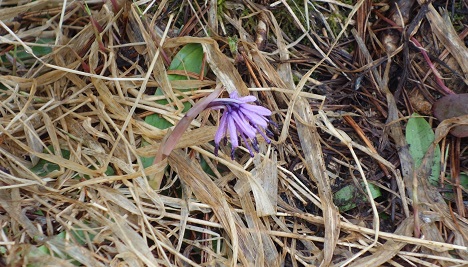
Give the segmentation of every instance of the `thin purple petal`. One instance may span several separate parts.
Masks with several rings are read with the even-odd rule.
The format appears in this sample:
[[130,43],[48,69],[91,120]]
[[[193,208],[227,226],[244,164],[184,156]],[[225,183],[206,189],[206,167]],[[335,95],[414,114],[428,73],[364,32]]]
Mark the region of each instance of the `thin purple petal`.
[[264,107],[260,106],[253,105],[247,104],[243,104],[245,105],[241,105],[241,109],[247,110],[243,113],[250,112],[252,112],[257,114],[260,115],[265,116],[269,116],[273,113],[270,110]]
[[239,95],[237,91],[234,91],[230,93],[229,96],[230,98],[234,99],[238,99],[239,97]]
[[246,146],[249,151],[250,156],[253,157],[254,157],[254,154],[252,148],[249,143],[248,140],[247,140],[245,135],[241,134],[241,136]]
[[242,112],[241,113],[247,118],[250,123],[254,125],[258,125],[262,127],[262,128],[266,128],[268,126],[267,119],[264,117],[254,113],[248,112],[244,112],[246,111],[241,109]]
[[258,99],[254,96],[248,95],[250,96],[246,96],[237,98],[237,100],[238,100],[244,103],[253,102],[254,102]]
[[210,108],[214,106],[228,106],[236,104],[240,105],[242,104],[246,104],[241,101],[237,99],[225,98],[218,98],[220,99],[216,99],[209,103],[208,108]]
[[266,136],[264,132],[260,129],[258,128],[260,127],[256,126],[257,129],[260,134],[265,140],[269,145],[271,142],[271,140]]
[[219,110],[224,109],[227,107],[224,105],[217,105],[213,106],[210,106],[210,109],[215,110]]
[[257,138],[253,138],[252,142],[252,146],[253,146],[256,152],[259,152],[259,147]]
[[224,139],[226,143],[229,136],[231,144],[231,158],[234,159],[235,153],[235,149],[240,145],[239,134],[245,146],[249,151],[250,155],[254,157],[254,151],[259,151],[259,146],[257,138],[257,132],[265,139],[267,143],[271,142],[265,133],[265,130],[268,135],[268,124],[271,120],[266,116],[270,116],[272,112],[264,107],[249,103],[254,102],[258,99],[253,96],[239,96],[238,92],[236,91],[230,93],[230,98],[219,98],[211,101],[211,102],[207,107],[212,109],[223,110],[223,114],[220,120],[218,130],[217,130],[214,138],[215,146],[215,153],[217,154],[220,142]]
[[214,139],[215,144],[219,144],[222,138],[226,135],[227,125],[227,117],[229,114],[228,115],[226,111],[222,116],[220,120],[219,126],[217,131],[216,132]]
[[230,135],[231,145],[232,143],[232,148],[234,149],[238,147],[238,143],[237,130],[233,117],[229,115],[231,115],[231,113],[225,115],[227,115],[228,128],[227,126]]
[[220,145],[215,143],[214,154],[216,156],[218,156],[219,146]]
[[241,134],[244,134],[250,138],[252,138],[256,136],[256,129],[250,125],[242,114],[242,113],[234,111],[231,114],[234,121],[238,127],[239,132],[241,132]]
[[247,96],[244,96],[240,97],[237,91],[235,91],[229,94],[230,98],[233,99],[241,101],[243,103],[253,102],[257,100],[257,98],[256,97],[251,95]]

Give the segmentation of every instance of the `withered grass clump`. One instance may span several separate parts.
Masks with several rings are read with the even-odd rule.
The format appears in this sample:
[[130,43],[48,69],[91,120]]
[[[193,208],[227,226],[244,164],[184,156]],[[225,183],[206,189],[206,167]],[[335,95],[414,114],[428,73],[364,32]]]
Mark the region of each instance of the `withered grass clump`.
[[[391,67],[401,62],[403,45],[388,52],[379,40],[383,20],[373,13],[370,1],[358,1],[353,5],[332,1],[301,2],[297,1],[177,1],[135,2],[123,0],[76,2],[47,1],[21,2],[13,0],[0,3],[0,245],[1,265],[18,266],[324,266],[405,266],[409,264],[451,266],[468,264],[468,225],[461,203],[467,198],[460,189],[448,197],[427,184],[430,165],[414,170],[403,133],[403,123],[412,108],[404,86],[392,93]],[[261,105],[273,111],[272,144],[260,143],[260,153],[251,158],[246,149],[237,150],[236,160],[231,160],[229,144],[221,146],[219,155],[215,157],[213,141],[220,115],[218,111],[205,111],[193,121],[167,160],[149,165],[171,129],[148,122],[152,114],[173,126],[185,116],[186,109],[221,86],[228,92],[256,95]],[[196,44],[204,50],[199,73],[169,67],[186,44]],[[428,18],[438,29],[435,34],[451,54],[467,56],[466,51],[442,36],[441,16],[429,5]],[[348,200],[357,204],[353,210],[342,211],[333,194],[345,185],[352,185],[357,193]],[[405,65],[426,89],[437,87],[438,82],[423,77],[428,68],[415,60]],[[281,9],[291,16],[287,28],[297,27],[293,35],[284,31],[274,16]],[[439,127],[435,139],[445,142],[449,128]],[[373,198],[370,185],[379,189],[383,197]],[[379,12],[386,10],[382,2],[374,7]],[[422,57],[414,51],[413,58]]]

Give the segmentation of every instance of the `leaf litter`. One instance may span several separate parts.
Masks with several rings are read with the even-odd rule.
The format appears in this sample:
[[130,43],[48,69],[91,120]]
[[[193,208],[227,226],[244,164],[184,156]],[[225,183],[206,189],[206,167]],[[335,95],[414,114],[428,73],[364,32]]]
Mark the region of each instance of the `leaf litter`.
[[[437,266],[461,266],[468,263],[466,207],[466,140],[447,134],[467,125],[466,113],[442,117],[437,114],[451,108],[446,104],[435,104],[436,118],[420,117],[425,133],[410,130],[413,111],[427,116],[434,101],[447,93],[462,110],[465,90],[466,47],[462,46],[465,33],[454,28],[467,20],[437,9],[442,1],[426,4],[413,1],[379,2],[360,0],[351,5],[335,1],[280,1],[276,2],[184,1],[139,2],[121,1],[70,3],[39,1],[24,4],[14,1],[2,2],[0,18],[0,162],[1,262],[10,266],[28,265],[33,266],[203,266],[399,266],[414,265]],[[187,129],[161,161],[151,164],[177,127],[192,107],[217,90],[224,90],[219,97],[255,95],[258,105],[273,111],[267,133],[271,134],[271,145],[258,137],[258,152],[252,158],[244,144],[232,152],[230,142],[221,142],[216,156],[214,138],[222,116],[219,110],[206,110],[187,122]],[[415,157],[413,144],[429,132],[434,136]],[[423,36],[434,33],[431,40]],[[454,82],[441,77],[454,77]]]

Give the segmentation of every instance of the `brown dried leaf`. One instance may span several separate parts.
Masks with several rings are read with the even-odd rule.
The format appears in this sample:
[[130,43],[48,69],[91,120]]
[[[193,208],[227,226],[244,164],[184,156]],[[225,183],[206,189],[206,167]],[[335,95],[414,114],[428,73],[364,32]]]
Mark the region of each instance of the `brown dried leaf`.
[[[452,95],[448,95],[441,98],[433,105],[433,112],[435,117],[441,121],[452,118],[462,116],[468,114],[468,94],[454,94]],[[460,125],[458,126],[454,126],[450,132],[455,136],[461,138],[468,137],[468,125]]]
[[[400,242],[392,240],[389,240],[386,242],[369,256],[363,257],[353,262],[350,266],[357,267],[366,266],[371,267],[376,266],[380,266],[384,264],[388,261],[393,259],[397,253],[401,251],[407,244],[404,242]],[[408,217],[399,225],[394,234],[399,235],[406,236],[410,236],[412,235],[414,220],[412,217]]]
[[240,95],[248,95],[249,91],[247,87],[243,81],[240,75],[230,59],[220,51],[218,46],[216,42],[212,41],[210,44],[202,43],[203,49],[206,55],[206,59],[215,75],[226,88],[229,93],[236,91],[238,91]]
[[239,260],[246,266],[250,266],[254,261],[249,251],[254,251],[253,244],[248,243],[249,238],[241,230],[243,224],[235,214],[233,208],[228,204],[226,195],[222,192],[205,172],[201,169],[200,165],[195,163],[183,152],[179,150],[174,150],[170,155],[168,159],[170,166],[174,168],[181,178],[192,190],[198,200],[209,205],[222,225],[228,236],[233,255],[232,260],[234,264]]
[[[433,31],[438,38],[443,44],[444,47],[449,50],[452,55],[457,61],[463,71],[462,73],[465,73],[465,83],[467,83],[468,63],[468,49],[458,35],[451,22],[447,11],[441,10],[442,15],[439,14],[431,3],[428,3],[428,7],[429,11],[426,16]],[[425,1],[418,0],[419,4],[427,4],[423,2]]]
[[323,157],[320,141],[317,131],[315,119],[312,113],[310,106],[307,101],[299,97],[299,98],[294,109],[300,117],[300,122],[297,122],[297,128],[302,147],[304,151],[304,157],[308,172],[316,180],[321,203],[324,220],[325,232],[324,251],[324,257],[323,264],[326,265],[330,264],[333,256],[333,252],[338,241],[340,230],[340,222],[338,209],[336,207],[333,202],[333,196],[330,184],[330,179],[328,176]]

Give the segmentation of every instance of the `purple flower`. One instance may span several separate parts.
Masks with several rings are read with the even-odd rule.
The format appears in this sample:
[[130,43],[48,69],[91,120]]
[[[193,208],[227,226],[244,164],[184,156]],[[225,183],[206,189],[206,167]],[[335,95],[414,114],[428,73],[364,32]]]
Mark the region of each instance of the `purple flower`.
[[235,149],[239,146],[238,134],[239,135],[248,149],[252,158],[254,155],[252,148],[256,151],[259,152],[258,142],[256,136],[258,132],[265,139],[267,143],[271,142],[264,132],[268,126],[269,120],[266,116],[270,116],[272,112],[266,108],[247,103],[256,101],[258,99],[253,96],[249,96],[239,97],[237,92],[230,93],[230,98],[222,98],[213,100],[209,105],[210,108],[215,109],[223,109],[223,114],[220,120],[219,127],[214,137],[215,147],[215,156],[218,152],[219,144],[223,138],[227,138],[228,133],[229,134],[232,147],[231,154],[231,158],[234,158]]

